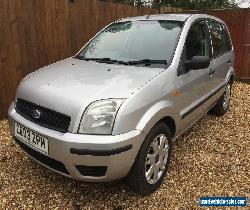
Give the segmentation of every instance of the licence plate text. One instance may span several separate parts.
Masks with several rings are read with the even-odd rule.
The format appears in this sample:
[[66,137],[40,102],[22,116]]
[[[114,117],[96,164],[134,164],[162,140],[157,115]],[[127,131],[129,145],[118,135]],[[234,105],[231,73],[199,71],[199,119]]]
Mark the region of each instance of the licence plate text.
[[39,151],[48,155],[48,139],[45,137],[33,131],[18,123],[15,123],[15,137],[16,137],[21,141],[26,144],[27,144],[31,147],[34,148]]

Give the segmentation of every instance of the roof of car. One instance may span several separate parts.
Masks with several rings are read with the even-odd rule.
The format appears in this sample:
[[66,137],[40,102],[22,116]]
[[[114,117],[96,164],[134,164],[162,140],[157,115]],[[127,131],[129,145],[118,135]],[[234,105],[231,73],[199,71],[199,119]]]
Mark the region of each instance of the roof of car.
[[182,14],[176,13],[172,13],[170,14],[162,14],[148,15],[133,17],[132,17],[125,18],[119,21],[128,21],[145,20],[171,20],[184,21],[193,14]]

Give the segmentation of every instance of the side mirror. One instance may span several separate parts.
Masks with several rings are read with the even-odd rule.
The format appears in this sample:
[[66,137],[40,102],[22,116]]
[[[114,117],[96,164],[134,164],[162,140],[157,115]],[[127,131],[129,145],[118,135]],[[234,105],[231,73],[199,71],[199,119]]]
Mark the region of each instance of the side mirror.
[[210,64],[210,58],[207,56],[193,56],[192,59],[185,62],[185,66],[186,70],[196,70],[201,69],[208,68]]

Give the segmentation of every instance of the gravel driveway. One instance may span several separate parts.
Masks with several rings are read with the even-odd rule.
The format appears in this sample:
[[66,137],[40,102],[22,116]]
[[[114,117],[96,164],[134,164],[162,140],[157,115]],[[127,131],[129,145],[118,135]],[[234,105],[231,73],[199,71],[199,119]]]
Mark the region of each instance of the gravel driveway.
[[14,144],[10,136],[7,120],[0,121],[0,209],[114,209],[118,210],[125,209],[195,209],[200,207],[196,203],[200,196],[246,196],[250,199],[250,84],[236,82],[233,88],[233,97],[231,103],[230,111],[222,118],[207,115],[199,121],[177,141],[174,145],[170,168],[167,177],[160,190],[147,197],[140,197],[129,190],[123,182],[100,184],[92,184],[75,181],[57,174],[41,166],[26,156],[19,147]]

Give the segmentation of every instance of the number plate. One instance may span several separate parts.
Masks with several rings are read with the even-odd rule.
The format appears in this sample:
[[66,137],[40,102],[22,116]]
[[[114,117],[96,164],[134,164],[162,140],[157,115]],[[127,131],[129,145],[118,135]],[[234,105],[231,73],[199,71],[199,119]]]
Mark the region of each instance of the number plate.
[[15,122],[15,138],[16,136],[19,140],[33,148],[47,155],[48,155],[48,149],[49,151],[48,144],[48,138],[45,137],[27,128],[20,124]]

